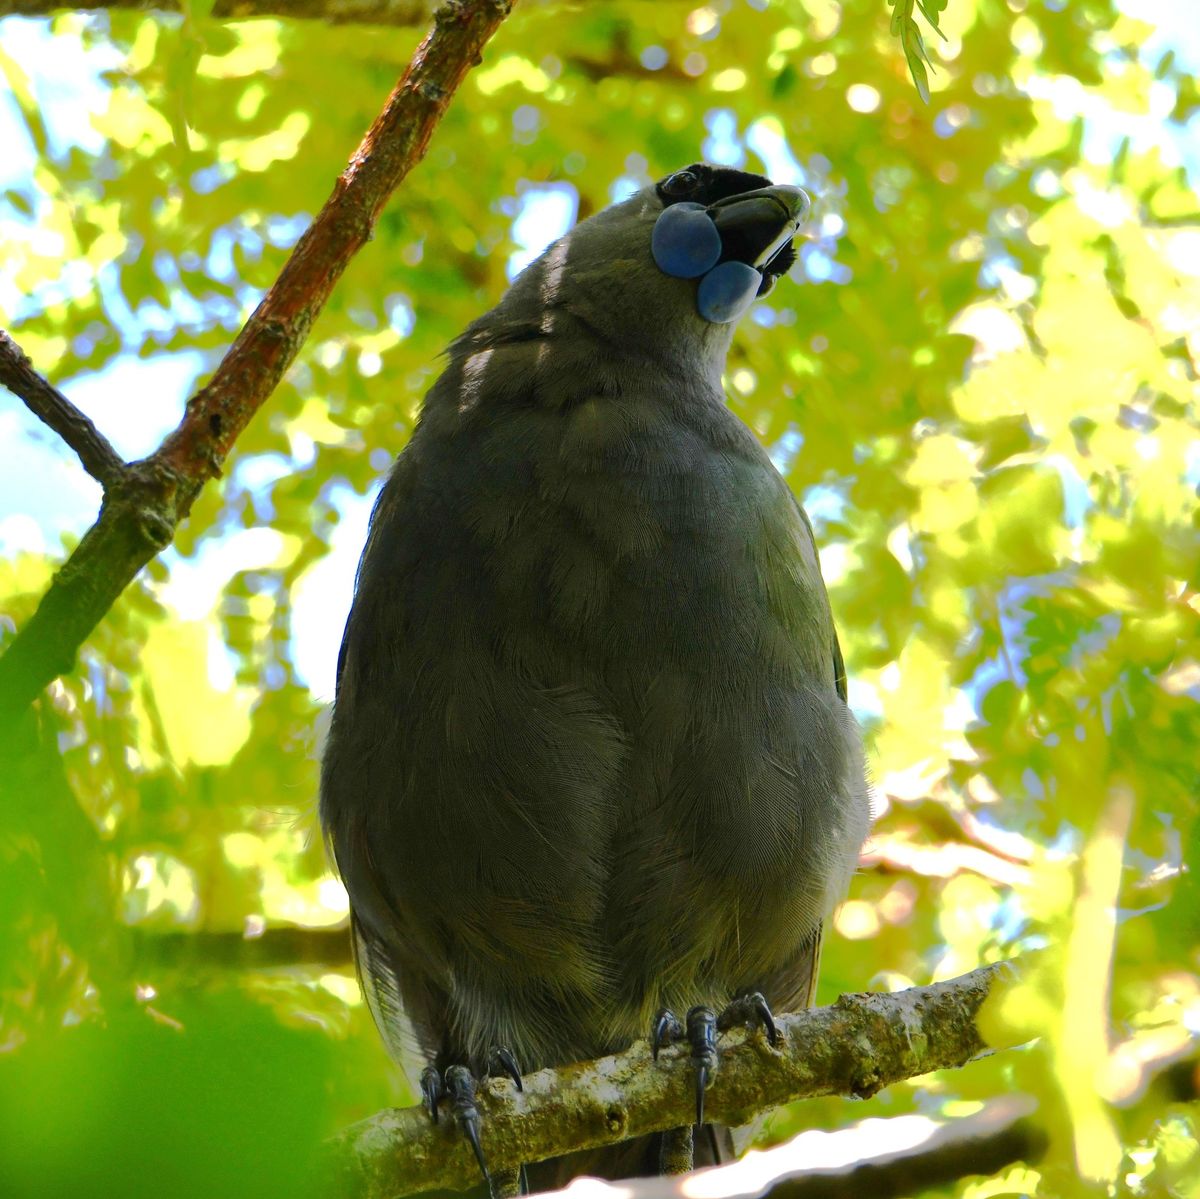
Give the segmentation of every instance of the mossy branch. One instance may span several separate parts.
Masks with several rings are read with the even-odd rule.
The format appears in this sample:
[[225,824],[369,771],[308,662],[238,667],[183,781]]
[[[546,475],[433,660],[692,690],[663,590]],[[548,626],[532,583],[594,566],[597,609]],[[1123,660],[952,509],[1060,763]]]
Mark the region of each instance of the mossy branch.
[[[1004,1045],[986,1043],[975,1020],[985,1002],[1015,976],[1010,965],[986,966],[953,980],[894,993],[843,995],[835,1004],[779,1018],[782,1048],[771,1049],[760,1033],[731,1032],[721,1042],[720,1068],[706,1097],[706,1112],[714,1122],[737,1126],[770,1109],[797,1099],[831,1094],[869,1096],[889,1084],[939,1069],[955,1068]],[[483,1146],[490,1165],[497,1170],[686,1125],[693,1117],[692,1075],[686,1048],[665,1052],[654,1066],[646,1042],[638,1042],[618,1055],[525,1076],[522,1094],[508,1080],[492,1080],[479,1088]],[[463,1189],[477,1182],[478,1171],[466,1141],[450,1119],[434,1125],[420,1107],[385,1110],[343,1131],[330,1143],[328,1163],[336,1193],[367,1199],[389,1199],[435,1188]]]

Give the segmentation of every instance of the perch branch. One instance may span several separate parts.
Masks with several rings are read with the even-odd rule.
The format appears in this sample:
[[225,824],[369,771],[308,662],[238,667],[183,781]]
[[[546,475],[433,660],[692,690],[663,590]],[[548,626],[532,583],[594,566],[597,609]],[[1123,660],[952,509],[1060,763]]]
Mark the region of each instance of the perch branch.
[[238,435],[273,391],[304,342],[312,324],[354,253],[364,245],[389,195],[424,154],[433,131],[466,73],[479,59],[483,47],[511,9],[511,0],[449,0],[437,10],[433,29],[419,45],[398,84],[339,179],[322,210],[299,241],[267,295],[249,319],[208,383],[188,403],[181,423],[149,458],[130,464],[105,499],[99,517],[51,583],[36,612],[14,638],[0,663],[0,728],[9,725],[57,675],[71,669],[80,645],[140,570],[169,543],[208,477],[217,476]]
[[[1011,966],[988,966],[954,980],[896,993],[845,995],[832,1005],[779,1019],[783,1048],[772,1051],[760,1034],[731,1033],[723,1044],[720,1067],[706,1099],[706,1110],[716,1122],[738,1127],[763,1111],[800,1098],[833,1094],[869,1096],[891,1083],[939,1069],[958,1067],[999,1046],[985,1044],[975,1019],[988,995],[1006,985]],[[686,1125],[694,1118],[694,1096],[687,1052],[674,1051],[653,1068],[646,1042],[639,1042],[618,1055],[526,1076],[521,1094],[506,1080],[493,1080],[480,1087],[483,1146],[489,1162],[497,1170]],[[330,1167],[336,1192],[364,1199],[388,1199],[435,1188],[463,1189],[476,1181],[477,1170],[468,1145],[450,1120],[433,1125],[421,1108],[385,1110],[341,1132],[330,1144]]]
[[124,473],[124,463],[111,445],[84,413],[34,369],[29,358],[7,332],[0,330],[0,383],[23,400],[32,412],[63,439],[75,451],[84,467],[107,491],[119,481]]

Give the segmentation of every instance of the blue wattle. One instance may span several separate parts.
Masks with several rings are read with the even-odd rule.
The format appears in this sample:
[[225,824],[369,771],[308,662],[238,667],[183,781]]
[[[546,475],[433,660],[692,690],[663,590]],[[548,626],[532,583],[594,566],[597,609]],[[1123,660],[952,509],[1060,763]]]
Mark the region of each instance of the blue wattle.
[[697,305],[700,315],[712,323],[729,323],[737,320],[749,307],[755,298],[762,281],[762,275],[754,268],[735,259],[721,264],[708,271],[700,282],[697,295]]
[[689,202],[681,202],[666,208],[657,219],[652,234],[651,250],[655,263],[664,273],[674,277],[689,279],[704,275],[718,262],[722,249],[720,233],[702,205]]

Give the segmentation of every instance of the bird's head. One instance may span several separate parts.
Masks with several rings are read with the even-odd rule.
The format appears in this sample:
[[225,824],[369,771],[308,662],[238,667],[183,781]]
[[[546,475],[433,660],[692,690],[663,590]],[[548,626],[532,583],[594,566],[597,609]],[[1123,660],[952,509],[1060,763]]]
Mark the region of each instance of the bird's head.
[[698,280],[696,311],[711,323],[734,323],[757,297],[767,294],[796,259],[793,239],[811,207],[807,194],[796,186],[772,184],[766,177],[700,163],[669,175],[653,187],[662,209],[655,222],[651,238],[651,253],[657,267],[671,277]]
[[720,374],[736,321],[757,297],[767,294],[795,260],[793,240],[809,210],[808,196],[798,187],[774,184],[765,176],[699,162],[675,172],[584,221],[554,243],[520,275],[499,307],[467,332],[471,348],[509,328],[512,337],[586,333],[617,356],[649,356]]

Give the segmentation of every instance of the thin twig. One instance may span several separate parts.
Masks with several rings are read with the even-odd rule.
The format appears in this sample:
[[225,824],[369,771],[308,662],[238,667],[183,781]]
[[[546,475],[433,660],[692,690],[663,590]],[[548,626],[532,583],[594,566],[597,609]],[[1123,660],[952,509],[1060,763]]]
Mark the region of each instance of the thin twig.
[[353,255],[365,244],[386,201],[411,168],[423,157],[431,135],[456,90],[512,7],[512,0],[448,0],[436,11],[434,27],[415,51],[410,64],[336,184],[323,209],[299,241],[272,288],[245,325],[208,384],[188,402],[182,421],[150,458],[129,464],[120,483],[106,496],[99,518],[52,581],[38,608],[0,659],[0,733],[16,718],[56,676],[70,669],[81,644],[140,570],[171,541],[207,479],[216,476],[241,431],[273,391],[304,342],[312,324]]
[[[976,1025],[976,1016],[989,995],[1016,975],[1005,963],[941,983],[896,993],[841,996],[836,1004],[778,1019],[783,1047],[772,1050],[760,1034],[731,1033],[722,1044],[720,1065],[706,1098],[706,1111],[713,1121],[735,1127],[772,1108],[799,1098],[833,1094],[869,1096],[888,1084],[938,1069],[958,1067],[1000,1045],[986,1045]],[[648,1044],[639,1041],[621,1054],[526,1076],[521,1094],[506,1080],[492,1080],[479,1088],[483,1147],[489,1164],[498,1171],[578,1150],[590,1149],[689,1124],[694,1117],[693,1075],[686,1049],[665,1054],[651,1067]],[[420,1107],[382,1111],[342,1132],[330,1145],[331,1190],[360,1199],[388,1199],[430,1189],[461,1189],[476,1181],[477,1168],[466,1140],[452,1119],[434,1125]]]
[[32,412],[63,439],[75,451],[84,467],[107,491],[122,478],[125,468],[122,460],[111,445],[85,414],[34,369],[30,359],[6,331],[0,329],[0,383],[23,400]]

